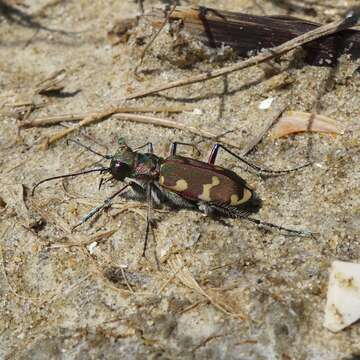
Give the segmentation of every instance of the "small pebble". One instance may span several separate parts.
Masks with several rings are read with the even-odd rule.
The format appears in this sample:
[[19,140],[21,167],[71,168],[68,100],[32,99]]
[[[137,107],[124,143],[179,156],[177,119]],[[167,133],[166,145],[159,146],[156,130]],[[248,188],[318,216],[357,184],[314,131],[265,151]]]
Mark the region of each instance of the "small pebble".
[[97,244],[97,242],[95,241],[93,242],[87,246],[87,248],[90,254],[94,254]]
[[265,110],[270,108],[274,99],[273,97],[269,98],[268,98],[264,100],[260,103],[258,108],[261,110]]

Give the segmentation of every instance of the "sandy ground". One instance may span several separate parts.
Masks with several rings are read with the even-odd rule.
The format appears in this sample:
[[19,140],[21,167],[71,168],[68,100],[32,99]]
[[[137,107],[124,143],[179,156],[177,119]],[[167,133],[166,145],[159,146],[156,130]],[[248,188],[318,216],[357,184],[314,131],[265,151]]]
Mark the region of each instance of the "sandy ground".
[[[254,67],[227,77],[168,91],[158,95],[128,102],[131,106],[191,108],[181,113],[155,115],[219,134],[232,130],[222,138],[243,147],[285,103],[293,110],[317,111],[336,120],[345,130],[343,135],[304,134],[276,140],[268,136],[249,157],[254,163],[273,169],[284,169],[305,163],[310,147],[313,166],[286,176],[262,179],[242,171],[237,160],[223,154],[218,162],[243,175],[262,197],[265,204],[258,215],[260,219],[298,229],[308,229],[318,234],[314,237],[293,237],[260,228],[241,220],[216,221],[192,211],[156,210],[155,242],[151,237],[146,259],[142,258],[146,210],[144,204],[119,199],[108,210],[71,233],[71,227],[116,189],[108,184],[98,191],[99,176],[91,174],[66,181],[56,181],[45,184],[31,197],[28,190],[41,179],[99,165],[99,157],[63,140],[43,150],[44,139],[72,125],[68,123],[48,127],[17,130],[22,122],[50,115],[98,111],[120,103],[123,97],[132,92],[230,63],[201,62],[184,69],[165,58],[171,52],[171,38],[165,31],[144,59],[142,80],[135,77],[133,71],[142,48],[135,40],[152,32],[146,24],[136,28],[128,43],[111,46],[107,33],[118,19],[136,16],[138,8],[134,1],[33,1],[11,1],[17,9],[34,16],[31,21],[17,13],[0,13],[0,170],[1,176],[0,199],[0,358],[9,359],[176,359],[358,359],[360,355],[360,325],[356,324],[336,335],[322,327],[329,269],[332,260],[359,261],[360,196],[359,191],[360,77],[355,64],[344,60],[337,69],[309,67],[287,56],[277,63],[288,82],[277,86],[277,76],[266,76],[262,67]],[[123,135],[133,147],[152,140],[157,154],[166,157],[171,141],[196,142],[205,159],[213,142],[188,132],[111,118],[70,135],[104,153],[113,153],[116,148],[116,138]],[[283,2],[256,0],[204,1],[202,5],[257,14],[289,14],[318,21],[334,20],[352,1],[313,1],[315,13],[302,8],[289,12]],[[37,95],[35,89],[38,83],[62,68],[66,71],[65,87],[60,96]],[[259,110],[260,102],[270,96],[275,99],[269,110]],[[145,7],[164,5],[165,1],[145,1]],[[200,4],[194,0],[181,5]]]

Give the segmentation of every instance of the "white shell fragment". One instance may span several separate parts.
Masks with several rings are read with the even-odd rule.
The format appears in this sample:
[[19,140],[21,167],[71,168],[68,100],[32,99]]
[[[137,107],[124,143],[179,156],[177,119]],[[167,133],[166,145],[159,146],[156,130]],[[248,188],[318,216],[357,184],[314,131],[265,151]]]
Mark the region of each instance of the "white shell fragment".
[[198,108],[196,108],[193,110],[193,114],[196,115],[202,115],[203,114],[203,110]]
[[262,101],[259,105],[259,109],[261,110],[265,110],[271,107],[272,103],[274,99],[275,98],[271,97],[269,98],[268,98]]
[[87,248],[88,250],[91,255],[94,254],[95,250],[97,246],[97,242],[95,241],[91,243],[87,246]]
[[360,264],[340,261],[334,261],[332,265],[327,296],[327,302],[325,312],[324,326],[328,329],[334,332],[337,332],[352,324],[360,318]]

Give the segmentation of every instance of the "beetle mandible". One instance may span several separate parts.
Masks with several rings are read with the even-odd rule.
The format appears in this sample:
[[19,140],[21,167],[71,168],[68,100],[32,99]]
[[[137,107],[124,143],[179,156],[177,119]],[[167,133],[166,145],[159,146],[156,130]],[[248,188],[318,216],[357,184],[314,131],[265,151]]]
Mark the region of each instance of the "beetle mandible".
[[[149,230],[152,223],[152,210],[153,204],[159,205],[163,204],[176,208],[185,208],[198,210],[208,215],[242,218],[262,226],[274,228],[298,235],[312,235],[308,230],[294,230],[260,220],[249,216],[250,214],[257,213],[263,204],[258,196],[245,180],[231,170],[214,164],[221,148],[260,174],[282,174],[301,169],[310,165],[309,163],[292,169],[276,171],[263,169],[251,163],[219,143],[214,144],[207,162],[200,161],[192,158],[177,155],[177,145],[186,145],[197,149],[195,145],[181,142],[175,142],[171,144],[170,156],[163,158],[153,154],[153,143],[148,143],[135,149],[131,149],[122,138],[118,138],[118,148],[114,155],[103,155],[75,140],[71,141],[104,158],[110,160],[110,166],[87,170],[82,172],[57,176],[45,179],[37,183],[33,188],[32,193],[41,184],[47,181],[67,177],[75,176],[92,172],[109,173],[114,180],[126,182],[126,185],[106,199],[104,203],[90,211],[73,229],[81,225],[101,210],[111,205],[112,200],[119,195],[131,199],[148,202],[147,222],[143,253],[145,255]],[[138,150],[145,147],[149,148],[146,153],[139,152]]]

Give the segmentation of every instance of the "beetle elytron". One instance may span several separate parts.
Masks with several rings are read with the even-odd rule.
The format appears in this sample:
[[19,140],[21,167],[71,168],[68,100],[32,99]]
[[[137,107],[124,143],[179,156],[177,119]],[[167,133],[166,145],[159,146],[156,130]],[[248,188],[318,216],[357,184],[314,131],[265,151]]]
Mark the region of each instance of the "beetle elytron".
[[[110,160],[110,166],[101,168],[87,170],[82,172],[52,177],[42,180],[34,186],[33,191],[42,183],[51,180],[93,172],[110,173],[113,179],[120,181],[126,181],[126,185],[105,200],[103,204],[95,208],[82,219],[76,227],[82,224],[104,208],[110,206],[112,200],[118,195],[136,200],[148,202],[147,225],[143,254],[145,254],[148,235],[151,224],[151,210],[154,203],[157,205],[164,204],[170,207],[196,209],[208,215],[213,215],[244,218],[259,225],[275,228],[299,235],[311,235],[309,231],[297,231],[249,217],[250,214],[258,212],[261,206],[261,201],[254,191],[247,185],[246,181],[231,170],[215,165],[215,161],[218,153],[221,148],[259,173],[275,174],[286,173],[308,166],[308,164],[290,170],[278,171],[264,170],[232,152],[221,144],[214,144],[207,163],[187,157],[176,155],[178,144],[196,147],[191,144],[172,142],[170,156],[166,158],[162,158],[153,154],[153,147],[150,142],[134,150],[129,147],[121,137],[118,141],[119,147],[114,155],[103,155],[76,141],[72,141],[98,155]],[[136,151],[146,146],[149,148],[147,154]]]

